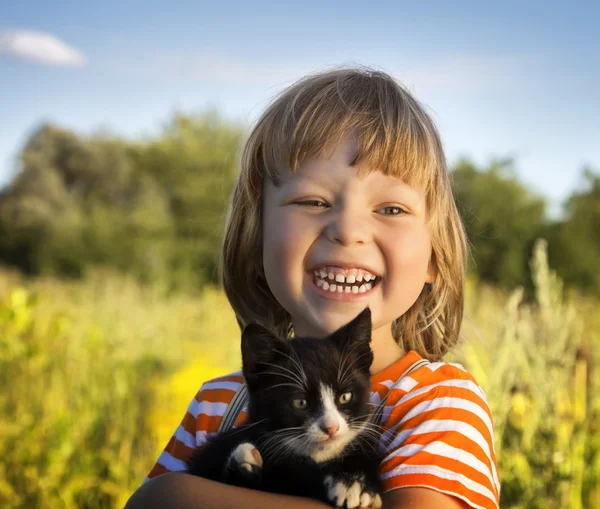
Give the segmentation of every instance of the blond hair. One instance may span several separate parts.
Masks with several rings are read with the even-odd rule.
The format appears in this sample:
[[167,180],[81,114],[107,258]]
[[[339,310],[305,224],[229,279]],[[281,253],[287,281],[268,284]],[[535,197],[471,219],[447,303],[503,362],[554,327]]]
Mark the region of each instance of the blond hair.
[[434,124],[420,103],[388,74],[363,67],[338,69],[307,76],[286,89],[270,104],[249,135],[242,156],[241,169],[232,193],[222,251],[221,265],[223,286],[241,327],[253,322],[260,323],[283,336],[294,334],[290,314],[277,301],[269,289],[262,265],[262,193],[265,178],[277,183],[281,168],[295,172],[306,156],[321,155],[326,148],[336,144],[350,134],[357,138],[358,149],[354,163],[362,173],[377,171],[400,178],[424,191],[427,207],[435,277],[434,283],[425,285],[415,303],[392,324],[393,336],[405,350],[413,350],[430,359],[440,359],[458,340],[463,312],[463,294],[467,247],[464,231],[453,197],[441,140]]

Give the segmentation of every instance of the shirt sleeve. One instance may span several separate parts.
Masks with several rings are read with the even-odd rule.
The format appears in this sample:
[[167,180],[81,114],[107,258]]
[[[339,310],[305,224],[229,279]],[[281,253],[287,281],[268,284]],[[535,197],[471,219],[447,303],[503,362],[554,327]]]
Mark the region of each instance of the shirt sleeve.
[[[216,432],[227,408],[237,390],[243,382],[243,378],[240,373],[235,373],[223,377],[205,382],[190,403],[184,417],[146,478],[144,482],[164,473],[182,471],[186,469],[185,461],[193,452],[195,448],[202,445],[209,435]],[[246,414],[243,410],[238,416],[236,423],[242,422]]]
[[426,487],[459,498],[476,509],[498,509],[500,484],[497,470],[492,419],[488,403],[482,390],[471,376],[460,365],[445,363],[430,363],[399,381],[399,386],[391,389],[387,400],[382,422],[384,430],[383,441],[386,452],[380,471],[384,492],[405,487]]

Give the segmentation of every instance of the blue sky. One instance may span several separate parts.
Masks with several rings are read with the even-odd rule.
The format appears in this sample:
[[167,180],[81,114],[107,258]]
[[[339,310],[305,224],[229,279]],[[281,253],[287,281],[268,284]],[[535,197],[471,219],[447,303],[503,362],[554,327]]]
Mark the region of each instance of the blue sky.
[[84,133],[102,129],[132,137],[156,133],[176,109],[191,113],[214,107],[230,117],[250,124],[273,95],[307,72],[330,66],[353,63],[373,66],[388,71],[406,84],[429,108],[441,132],[450,164],[463,154],[484,165],[493,157],[515,156],[519,176],[534,189],[548,198],[555,213],[569,193],[582,185],[581,168],[587,164],[600,171],[600,36],[596,35],[600,11],[598,2],[468,2],[346,2],[342,9],[339,2],[253,2],[151,1],[55,2],[22,0],[0,4],[0,185],[8,182],[16,167],[16,155],[32,128],[47,119]]

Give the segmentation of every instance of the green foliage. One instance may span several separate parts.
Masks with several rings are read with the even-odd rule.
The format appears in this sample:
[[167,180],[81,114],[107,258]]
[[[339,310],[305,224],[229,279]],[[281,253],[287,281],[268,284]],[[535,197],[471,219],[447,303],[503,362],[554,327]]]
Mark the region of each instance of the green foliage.
[[[100,135],[84,137],[52,125],[42,125],[31,135],[20,156],[20,170],[13,181],[0,195],[0,263],[16,266],[26,273],[81,277],[92,267],[108,266],[133,275],[142,282],[160,283],[170,288],[196,290],[208,282],[216,282],[219,253],[229,195],[237,172],[238,158],[244,128],[223,120],[213,111],[196,116],[174,114],[159,136],[136,141],[127,141]],[[550,261],[567,284],[600,296],[600,272],[595,268],[600,255],[600,178],[586,169],[587,189],[573,194],[566,204],[564,220],[549,222],[544,200],[531,192],[516,177],[512,160],[493,161],[483,169],[466,160],[460,160],[452,170],[453,187],[472,247],[471,274],[481,280],[509,290],[523,284],[528,298],[532,296],[532,281],[528,280],[528,256],[537,237],[550,239]]]
[[568,283],[590,293],[600,296],[600,272],[597,267],[600,259],[600,176],[593,173],[588,167],[584,172],[585,186],[583,190],[574,192],[567,202],[565,208],[566,215],[564,219],[549,226],[546,235],[551,242],[549,252],[551,263]]
[[[94,273],[83,282],[67,283],[45,278],[25,282],[17,275],[0,272],[0,413],[6,418],[0,422],[0,506],[8,508],[120,508],[148,473],[202,381],[239,367],[239,329],[222,293],[206,288],[199,297],[164,291],[109,272]],[[452,356],[466,365],[486,391],[495,421],[497,454],[502,482],[502,508],[597,508],[600,496],[600,370],[592,369],[600,363],[600,302],[564,293],[560,279],[548,269],[543,242],[536,247],[532,268],[536,300],[525,302],[520,288],[507,295],[489,285],[469,283],[463,334],[468,341]]]
[[[165,439],[160,427],[168,422],[172,432],[198,387],[207,377],[239,367],[237,341],[230,341],[233,350],[223,348],[211,355],[215,329],[211,328],[213,308],[223,308],[223,298],[215,300],[214,293],[206,292],[197,299],[173,294],[168,297],[158,288],[142,287],[128,279],[108,273],[93,274],[85,283],[68,284],[42,279],[28,284],[0,273],[0,415],[0,508],[122,508],[130,493],[142,482]],[[178,400],[178,407],[171,406],[172,391],[166,383],[172,372],[193,358],[206,361],[186,376],[187,389]],[[220,328],[219,342],[227,343],[227,328]],[[235,325],[235,340],[239,332],[232,315],[220,314]],[[170,409],[173,415],[164,415],[165,408]]]
[[223,121],[213,112],[196,117],[176,115],[160,137],[135,143],[99,136],[84,138],[52,125],[43,125],[30,137],[21,155],[21,169],[9,187],[0,194],[0,261],[20,267],[27,274],[55,274],[65,276],[82,276],[91,266],[109,266],[134,275],[143,281],[161,281],[169,286],[197,288],[204,282],[215,280],[219,244],[230,192],[235,176],[242,129]]
[[488,397],[496,426],[496,449],[501,472],[503,508],[580,508],[595,507],[591,500],[597,500],[600,480],[598,469],[589,469],[587,465],[600,463],[598,416],[600,379],[588,376],[600,349],[600,306],[598,301],[585,299],[576,295],[565,297],[562,282],[548,267],[545,241],[536,243],[532,265],[535,299],[525,303],[521,287],[505,297],[495,289],[480,285],[469,288],[466,313],[475,327],[464,326],[464,333],[468,341],[457,356],[471,371],[482,385]]
[[534,242],[545,219],[545,204],[544,200],[532,194],[516,177],[512,160],[492,162],[488,168],[480,170],[467,160],[460,160],[452,170],[452,181],[458,207],[464,222],[468,237],[472,246],[473,270],[482,280],[499,285],[505,288],[512,288],[526,281],[528,273],[528,257]]

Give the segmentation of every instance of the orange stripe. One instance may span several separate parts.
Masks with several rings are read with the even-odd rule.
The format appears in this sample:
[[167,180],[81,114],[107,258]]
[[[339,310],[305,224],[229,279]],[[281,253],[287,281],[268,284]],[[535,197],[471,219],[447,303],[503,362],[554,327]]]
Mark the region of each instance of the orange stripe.
[[156,463],[148,475],[148,478],[152,479],[153,478],[159,475],[169,472],[167,468],[162,465],[158,463]]
[[189,433],[193,436],[195,436],[196,430],[196,420],[193,415],[188,412],[187,411],[181,423],[181,426]]
[[207,390],[203,390],[200,396],[200,399],[196,399],[200,404],[202,401],[214,403],[225,403],[229,404],[233,397],[236,392],[229,389],[211,389]]
[[465,388],[453,386],[438,386],[431,389],[431,391],[425,392],[417,396],[411,398],[398,406],[398,403],[407,393],[398,390],[392,389],[386,403],[389,407],[394,405],[394,411],[399,412],[403,409],[402,414],[406,413],[406,407],[412,408],[415,404],[426,401],[431,401],[438,398],[448,397],[465,399],[474,403],[485,410],[491,421],[492,417],[488,405],[482,398],[472,391]]
[[[493,437],[487,425],[476,415],[466,410],[455,408],[443,408],[431,411],[423,412],[408,420],[395,430],[394,435],[395,436],[405,429],[411,429],[416,427],[423,423],[433,420],[452,420],[466,423],[478,430],[484,439],[490,446],[490,450],[494,463],[496,460],[493,447]],[[446,432],[449,433],[456,433],[461,436],[458,432]]]
[[371,383],[373,386],[389,380],[396,381],[409,367],[422,358],[419,354],[414,351],[410,351],[398,361],[380,372],[372,375],[371,378]]
[[222,416],[211,416],[203,414],[199,414],[197,419],[196,428],[199,431],[204,431],[208,433],[212,433],[217,432],[220,423],[222,419]]
[[188,446],[177,439],[173,435],[164,450],[177,459],[184,460],[192,454],[193,448],[188,447]]
[[403,456],[395,457],[382,463],[380,470],[382,474],[391,472],[397,467],[401,465],[410,465],[426,467],[429,466],[442,468],[462,475],[488,489],[492,493],[497,496],[497,491],[491,479],[486,475],[471,467],[460,462],[455,459],[447,458],[422,451],[412,456]]
[[473,504],[489,509],[498,509],[498,500],[494,501],[483,495],[469,489],[459,482],[441,478],[431,474],[403,474],[383,481],[383,491],[385,492],[396,488],[416,486],[423,486],[432,488],[447,493],[465,497]]
[[435,441],[440,441],[450,446],[466,451],[474,456],[488,467],[492,473],[493,462],[485,451],[475,442],[464,436],[456,432],[442,432],[432,432],[423,434],[411,435],[403,442],[401,446],[412,444],[426,445]]

